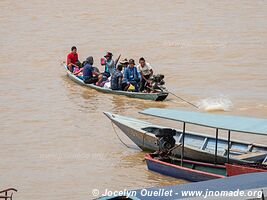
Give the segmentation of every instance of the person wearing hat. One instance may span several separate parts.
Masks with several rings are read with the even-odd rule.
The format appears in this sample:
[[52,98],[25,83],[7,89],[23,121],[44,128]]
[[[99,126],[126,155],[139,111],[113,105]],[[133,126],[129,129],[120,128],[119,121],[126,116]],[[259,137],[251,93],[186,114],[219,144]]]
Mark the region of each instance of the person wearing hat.
[[95,71],[93,65],[94,61],[92,56],[89,56],[84,63],[83,71],[83,75],[84,83],[89,84],[93,84],[97,82],[98,80],[98,76],[101,74],[97,72],[96,73],[96,69]]
[[113,54],[111,52],[107,52],[107,53],[104,57],[106,58],[105,63],[105,70],[103,74],[103,76],[106,76],[108,78],[113,75],[116,69],[115,68],[115,63],[113,59],[112,58]]
[[127,58],[126,58],[119,62],[119,66],[120,64],[124,70],[125,69],[127,68],[129,63]]
[[136,67],[135,66],[135,61],[132,59],[130,59],[129,62],[129,64],[127,68],[125,68],[124,73],[123,86],[124,90],[127,90],[129,88],[130,84],[134,86],[134,91],[137,92],[139,91],[139,88],[140,76]]

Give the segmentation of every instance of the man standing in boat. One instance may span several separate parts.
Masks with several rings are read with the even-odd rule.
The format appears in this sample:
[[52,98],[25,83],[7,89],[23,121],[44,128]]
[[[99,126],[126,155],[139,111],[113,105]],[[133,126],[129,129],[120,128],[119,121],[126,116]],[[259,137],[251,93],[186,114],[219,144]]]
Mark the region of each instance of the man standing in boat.
[[143,92],[145,89],[145,85],[149,82],[148,80],[153,74],[153,70],[150,64],[146,62],[144,58],[142,56],[139,60],[139,66],[138,64],[137,68],[141,75],[141,79],[140,88],[140,92]]
[[71,51],[67,56],[67,63],[68,69],[72,72],[73,72],[73,68],[75,67],[79,68],[78,67],[76,64],[78,61],[79,63],[77,49],[74,45],[71,49]]

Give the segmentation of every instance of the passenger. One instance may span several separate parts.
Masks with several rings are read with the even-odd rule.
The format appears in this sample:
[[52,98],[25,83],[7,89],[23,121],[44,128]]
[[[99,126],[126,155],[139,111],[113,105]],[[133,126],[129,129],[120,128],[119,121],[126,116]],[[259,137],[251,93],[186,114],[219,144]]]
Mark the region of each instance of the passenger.
[[71,51],[67,56],[67,66],[69,70],[69,71],[73,72],[73,68],[75,67],[79,67],[76,65],[76,62],[79,62],[80,63],[78,59],[78,56],[77,49],[74,45],[71,49]]
[[112,58],[113,54],[111,52],[107,52],[107,53],[104,57],[106,58],[105,63],[105,70],[103,74],[103,76],[106,76],[108,78],[113,75],[116,69],[115,68],[115,63],[113,59]]
[[78,66],[76,68],[76,65],[73,69],[73,74],[79,77],[82,77],[83,75],[82,70],[83,72],[83,67],[82,67],[80,62],[78,62],[74,63]]
[[118,65],[122,65],[123,72],[127,67],[128,67],[129,63],[127,58],[123,59],[122,61],[120,61]]
[[121,71],[122,71],[122,67],[120,64],[117,68],[116,72],[112,75],[111,80],[111,89],[114,90],[122,90],[122,83],[123,75]]
[[96,86],[103,87],[104,87],[104,85],[110,82],[109,79],[104,80],[103,77],[103,76],[101,73],[98,77],[98,83],[97,81]]
[[140,88],[140,92],[143,92],[145,89],[146,84],[150,81],[148,80],[153,74],[153,70],[150,64],[146,62],[144,58],[142,56],[139,60],[139,66],[138,64],[137,68],[141,75],[141,79]]
[[136,67],[135,66],[135,61],[132,59],[130,59],[129,62],[129,66],[124,70],[123,85],[123,90],[128,90],[128,89],[131,83],[135,88],[135,90],[133,91],[138,92],[139,90],[139,85],[140,79],[139,74]]
[[83,77],[84,83],[89,84],[93,84],[97,82],[98,80],[98,76],[101,74],[99,73],[95,70],[94,69],[93,65],[94,61],[92,56],[91,56],[87,58],[84,64],[83,71]]

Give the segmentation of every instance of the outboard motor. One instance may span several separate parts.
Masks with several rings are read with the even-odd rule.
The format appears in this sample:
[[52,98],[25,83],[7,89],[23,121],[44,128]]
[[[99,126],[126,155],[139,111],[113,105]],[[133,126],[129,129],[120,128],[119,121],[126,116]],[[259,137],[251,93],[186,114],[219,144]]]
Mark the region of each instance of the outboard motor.
[[170,153],[170,152],[175,145],[176,141],[175,141],[174,137],[176,134],[176,130],[168,128],[157,129],[155,136],[158,138],[159,154],[160,157],[165,157],[169,155]]
[[165,82],[164,79],[164,75],[160,74],[156,74],[158,75],[154,75],[148,79],[151,80],[151,84],[149,89],[153,92],[158,91],[162,91],[167,88],[164,87]]

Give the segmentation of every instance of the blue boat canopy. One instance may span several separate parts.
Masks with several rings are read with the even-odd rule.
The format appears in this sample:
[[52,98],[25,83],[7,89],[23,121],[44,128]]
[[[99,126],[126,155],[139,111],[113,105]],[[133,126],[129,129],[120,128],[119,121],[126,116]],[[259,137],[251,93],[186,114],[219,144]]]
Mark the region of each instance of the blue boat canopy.
[[196,112],[187,111],[172,109],[149,108],[139,113],[153,116],[182,122],[208,127],[239,132],[243,132],[252,134],[267,135],[267,119],[254,118],[244,117],[222,115]]

